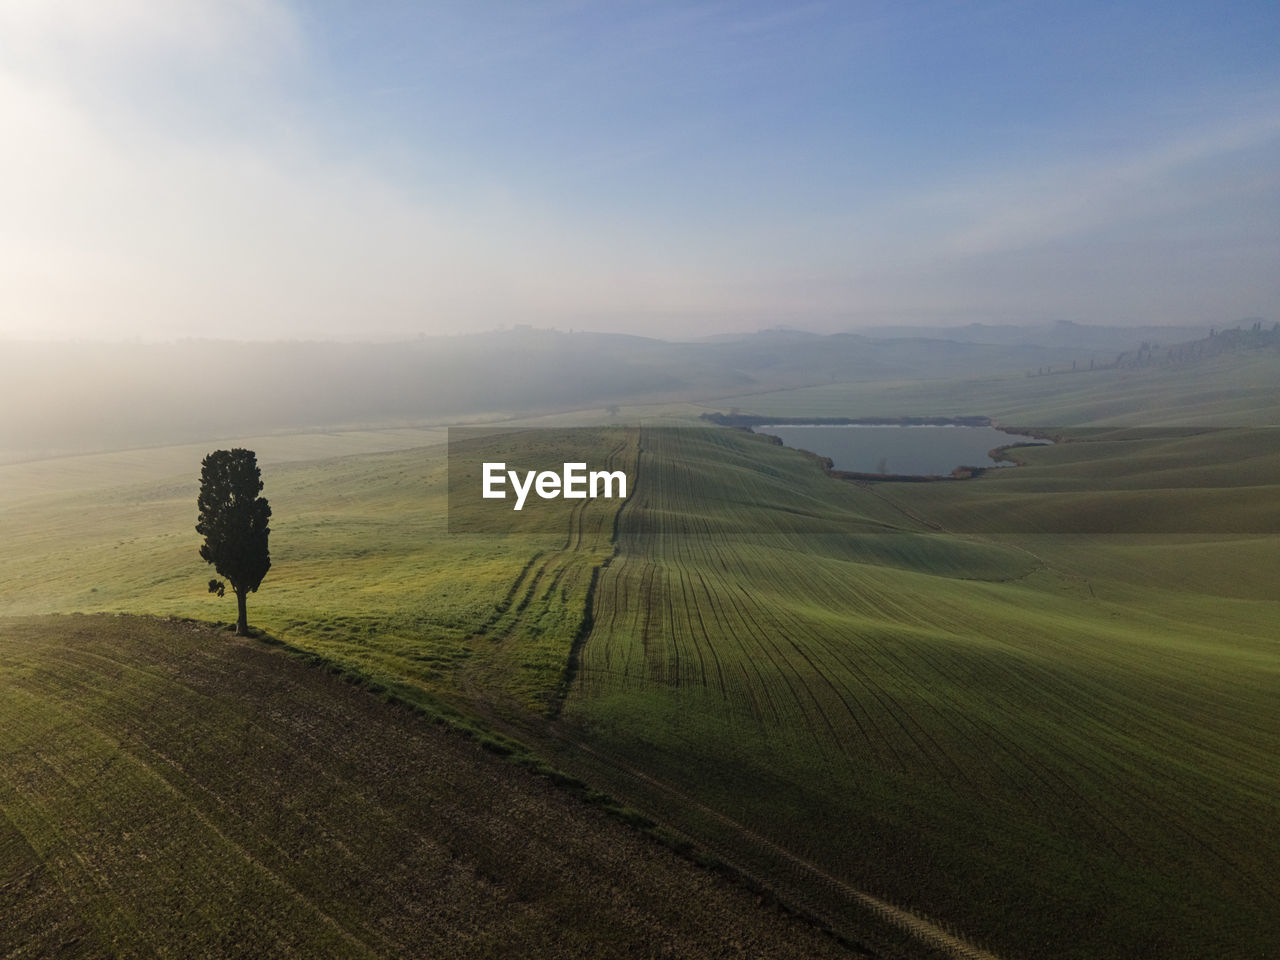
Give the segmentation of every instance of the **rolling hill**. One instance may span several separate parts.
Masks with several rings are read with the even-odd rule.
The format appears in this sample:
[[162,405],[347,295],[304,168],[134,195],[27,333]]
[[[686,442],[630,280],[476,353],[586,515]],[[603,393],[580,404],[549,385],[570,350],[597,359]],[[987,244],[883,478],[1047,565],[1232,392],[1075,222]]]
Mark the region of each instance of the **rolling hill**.
[[690,863],[538,777],[479,750],[457,734],[272,647],[187,621],[99,615],[0,620],[0,902],[0,957],[312,957],[494,956],[603,957],[849,956],[849,952],[804,922],[760,906],[757,897]]
[[[635,469],[636,489],[625,505],[567,513],[558,527],[450,533],[446,450],[438,434],[397,431],[269,438],[277,452],[263,460],[276,565],[250,606],[250,619],[288,643],[495,742],[514,742],[658,821],[679,842],[690,842],[881,955],[1131,958],[1267,957],[1280,904],[1275,871],[1280,690],[1277,524],[1277,360],[1273,351],[1249,348],[1168,364],[946,380],[853,381],[744,394],[689,409],[686,419],[610,417],[602,409],[543,419],[543,425],[601,422],[587,458],[620,456]],[[72,611],[136,612],[211,620],[231,613],[206,594],[193,531],[197,446],[0,466],[0,617]],[[825,474],[817,459],[736,430],[697,425],[694,413],[727,407],[782,416],[985,415],[1057,431],[1068,443],[1018,452],[1026,465],[963,482],[856,485]],[[560,453],[555,429],[528,436],[544,456]],[[37,670],[32,655],[9,678]]]

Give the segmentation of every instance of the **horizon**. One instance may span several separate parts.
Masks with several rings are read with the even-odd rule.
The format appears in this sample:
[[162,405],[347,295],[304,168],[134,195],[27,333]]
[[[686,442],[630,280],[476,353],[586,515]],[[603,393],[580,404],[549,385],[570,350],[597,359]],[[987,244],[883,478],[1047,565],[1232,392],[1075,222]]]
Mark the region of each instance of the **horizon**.
[[1112,4],[809,3],[782,11],[767,2],[624,4],[381,3],[353,9],[334,3],[108,0],[88,7],[66,0],[0,0],[0,104],[11,148],[0,153],[0,199],[8,210],[0,244],[8,275],[0,294],[0,339],[396,339],[484,332],[519,323],[684,340],[787,326],[825,334],[870,326],[1035,325],[1065,318],[1104,326],[1229,325],[1234,317],[1264,316],[1280,294],[1280,65],[1272,50],[1280,7],[1250,1],[1225,12],[1189,2]]
[[382,346],[431,340],[453,340],[522,333],[620,337],[674,344],[746,339],[769,335],[793,335],[816,338],[854,336],[872,340],[921,338],[929,335],[980,329],[1005,332],[1016,331],[1030,332],[1060,330],[1067,327],[1081,331],[1114,332],[1139,331],[1179,331],[1193,334],[1201,330],[1226,331],[1260,321],[1265,329],[1274,322],[1270,317],[1248,316],[1233,321],[1174,323],[1107,324],[1055,319],[1032,323],[986,323],[981,321],[929,324],[874,324],[822,330],[786,324],[747,329],[679,336],[577,327],[542,326],[530,323],[514,323],[482,329],[429,333],[425,331],[367,335],[243,337],[183,335],[149,337],[141,334],[116,336],[70,335],[60,337],[16,335],[0,332],[0,343],[52,346],[97,345],[124,346],[151,346],[211,344]]

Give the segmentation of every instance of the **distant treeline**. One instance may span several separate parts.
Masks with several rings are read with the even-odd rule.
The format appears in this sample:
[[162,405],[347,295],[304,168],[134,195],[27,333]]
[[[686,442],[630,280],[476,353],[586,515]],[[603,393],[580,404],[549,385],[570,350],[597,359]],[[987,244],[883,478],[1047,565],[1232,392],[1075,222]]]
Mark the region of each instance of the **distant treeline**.
[[1188,363],[1231,353],[1242,353],[1260,350],[1280,350],[1280,321],[1267,327],[1262,320],[1254,320],[1248,328],[1211,329],[1208,336],[1194,340],[1170,344],[1166,344],[1153,340],[1143,340],[1134,347],[1118,352],[1112,360],[1101,361],[1092,356],[1086,366],[1074,360],[1070,367],[1050,366],[1038,368],[1034,375],[1061,374],[1085,370],[1132,369]]

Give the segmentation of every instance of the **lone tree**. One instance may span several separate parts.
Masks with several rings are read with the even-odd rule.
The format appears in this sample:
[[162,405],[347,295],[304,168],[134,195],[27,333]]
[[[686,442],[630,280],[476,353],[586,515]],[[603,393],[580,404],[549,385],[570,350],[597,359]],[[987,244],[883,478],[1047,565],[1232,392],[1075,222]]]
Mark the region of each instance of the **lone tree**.
[[[263,487],[255,453],[244,448],[212,451],[202,462],[201,486],[198,498],[199,517],[195,530],[206,538],[199,554],[230,582],[238,603],[237,635],[247,635],[246,596],[256,591],[270,567],[268,546],[270,507],[267,500],[258,495]],[[226,584],[213,578],[208,585],[209,592],[223,597]]]

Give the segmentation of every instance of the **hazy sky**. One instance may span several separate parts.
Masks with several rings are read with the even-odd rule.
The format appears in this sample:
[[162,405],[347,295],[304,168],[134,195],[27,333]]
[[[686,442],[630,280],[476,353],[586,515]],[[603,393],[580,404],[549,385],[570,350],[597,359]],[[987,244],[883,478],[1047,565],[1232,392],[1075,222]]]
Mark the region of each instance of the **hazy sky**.
[[1280,3],[1260,2],[859,2],[542,2],[319,0],[0,0],[0,337],[366,337],[488,329],[517,322],[676,336],[784,324],[831,330],[862,323],[1073,319],[1085,322],[1232,322],[1249,315],[1280,318]]

